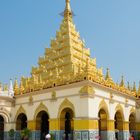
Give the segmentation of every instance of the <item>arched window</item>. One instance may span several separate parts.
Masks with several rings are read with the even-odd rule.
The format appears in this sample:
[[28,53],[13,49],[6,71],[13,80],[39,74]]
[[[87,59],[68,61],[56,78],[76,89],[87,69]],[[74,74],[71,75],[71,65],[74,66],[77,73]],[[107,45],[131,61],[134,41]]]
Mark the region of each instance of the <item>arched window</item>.
[[65,134],[64,135],[66,138],[67,140],[68,138],[71,139],[72,138],[73,132],[73,120],[74,114],[72,110],[73,109],[67,108],[66,108],[62,110],[60,117],[60,129],[64,131]]
[[98,114],[99,120],[98,125],[99,123],[99,135],[101,140],[107,139],[107,114],[104,109],[101,109]]
[[115,127],[115,135],[116,139],[118,139],[122,140],[123,138],[123,132],[122,134],[123,128],[123,119],[122,115],[120,111],[117,111],[115,115],[114,121],[115,119],[115,125],[114,123]]
[[4,119],[0,114],[0,140],[4,140]]
[[49,117],[48,113],[44,111],[40,111],[37,116],[36,119],[36,130],[40,130],[40,140],[44,140],[45,139],[45,135],[49,133]]
[[22,113],[18,115],[16,122],[16,130],[23,130],[23,129],[27,128],[27,118],[25,114],[23,113]]

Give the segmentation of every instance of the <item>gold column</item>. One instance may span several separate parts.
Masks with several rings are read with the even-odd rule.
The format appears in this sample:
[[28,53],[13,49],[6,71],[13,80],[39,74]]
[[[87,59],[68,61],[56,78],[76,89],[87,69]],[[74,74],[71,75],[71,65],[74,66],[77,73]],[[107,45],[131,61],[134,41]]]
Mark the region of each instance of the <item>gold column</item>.
[[74,119],[74,130],[87,130],[94,129],[98,129],[98,120],[86,119]]
[[110,131],[115,131],[115,124],[114,126],[115,122],[114,120],[107,120],[107,130]]
[[53,130],[60,130],[60,126],[59,123],[60,125],[59,121],[60,123],[59,119],[49,119],[49,126],[50,128],[48,129]]
[[124,121],[123,124],[123,130],[127,130],[128,132],[129,128],[129,121]]
[[32,130],[36,130],[36,120],[31,120],[27,122],[27,125],[28,129]]

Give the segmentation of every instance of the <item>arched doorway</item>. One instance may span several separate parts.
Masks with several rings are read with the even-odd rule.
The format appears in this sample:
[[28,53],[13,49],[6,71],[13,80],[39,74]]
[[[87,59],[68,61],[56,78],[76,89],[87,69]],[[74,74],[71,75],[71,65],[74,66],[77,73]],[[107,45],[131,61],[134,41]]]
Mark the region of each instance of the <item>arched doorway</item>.
[[40,111],[42,112],[39,112],[36,118],[36,130],[39,130],[40,132],[40,140],[44,140],[45,139],[45,135],[49,133],[49,115],[44,111]]
[[116,139],[123,140],[123,119],[122,115],[120,111],[117,111],[115,115],[114,121],[115,119],[115,125],[114,123],[115,127],[115,135]]
[[132,112],[132,114],[130,114],[129,119],[129,128],[130,134],[135,134],[136,127],[136,123],[135,116]]
[[99,122],[98,126],[99,124],[99,135],[101,140],[107,139],[107,114],[104,109],[100,109],[100,110],[98,114],[99,119],[98,124]]
[[4,140],[4,119],[0,114],[0,140]]
[[67,108],[66,108],[62,110],[60,117],[60,127],[61,131],[64,131],[63,138],[65,135],[66,139],[71,139],[72,140],[73,136],[73,128],[74,130],[73,125],[73,120],[74,114],[72,110],[73,109]]
[[23,129],[27,128],[27,118],[25,114],[23,113],[22,113],[18,115],[16,122],[16,130],[23,130]]

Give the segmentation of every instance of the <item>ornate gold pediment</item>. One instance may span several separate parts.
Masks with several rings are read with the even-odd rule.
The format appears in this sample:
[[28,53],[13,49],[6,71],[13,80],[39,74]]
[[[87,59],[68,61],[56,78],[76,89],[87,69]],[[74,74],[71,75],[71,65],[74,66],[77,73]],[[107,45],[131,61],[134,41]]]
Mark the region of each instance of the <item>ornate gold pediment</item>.
[[26,112],[22,105],[20,105],[19,109],[17,111],[15,119],[16,120],[19,115],[20,114],[22,114],[20,113],[26,114]]
[[94,97],[95,90],[94,89],[92,86],[87,85],[83,87],[82,87],[79,92],[81,96],[85,96],[88,95],[90,97]]
[[37,116],[39,112],[44,111],[48,113],[48,108],[42,103],[44,102],[40,102],[40,103],[36,110],[35,109],[34,119],[36,119],[36,115]]

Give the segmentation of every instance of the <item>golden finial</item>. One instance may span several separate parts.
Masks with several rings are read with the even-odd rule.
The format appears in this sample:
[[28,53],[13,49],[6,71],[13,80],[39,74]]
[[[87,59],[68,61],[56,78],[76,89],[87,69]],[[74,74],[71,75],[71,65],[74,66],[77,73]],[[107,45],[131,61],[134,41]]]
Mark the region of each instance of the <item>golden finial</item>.
[[139,84],[137,95],[138,99],[140,96],[140,81]]
[[122,76],[120,84],[120,87],[124,87],[124,76]]
[[131,91],[136,92],[136,83],[134,82],[133,86],[133,90]]
[[15,79],[14,84],[14,93],[17,94],[19,93],[19,88],[17,79]]
[[66,0],[66,9],[70,11],[71,11],[70,4],[70,0]]
[[21,78],[20,85],[20,94],[23,94],[24,92],[23,79],[24,78]]
[[8,91],[8,85],[6,83],[4,86],[4,91]]
[[70,5],[70,0],[66,0],[66,5],[64,13],[63,11],[64,17],[66,17],[72,16],[72,13]]
[[128,86],[127,85],[128,90],[132,90],[131,89],[129,82],[127,82]]
[[105,80],[107,80],[111,78],[110,76],[110,72],[108,67],[107,69],[106,76],[105,75]]

